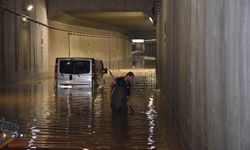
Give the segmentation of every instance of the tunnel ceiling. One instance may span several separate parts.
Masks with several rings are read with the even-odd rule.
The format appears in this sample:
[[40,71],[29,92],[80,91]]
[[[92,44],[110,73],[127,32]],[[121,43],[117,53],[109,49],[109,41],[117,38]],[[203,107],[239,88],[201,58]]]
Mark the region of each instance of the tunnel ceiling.
[[94,12],[82,13],[72,12],[68,12],[68,14],[77,18],[90,21],[101,23],[114,26],[121,28],[128,29],[143,29],[148,28],[148,29],[152,28],[152,24],[150,20],[149,21],[149,16],[142,12]]
[[[153,7],[151,3],[147,5],[148,8],[144,6],[136,6],[140,8],[126,8],[126,10],[122,8],[118,9],[119,8],[111,8],[107,9],[99,8],[92,8],[89,11],[88,8],[78,8],[77,5],[67,6],[66,3],[64,7],[60,6],[59,9],[57,5],[53,4],[53,0],[47,0],[48,10],[48,15],[49,19],[65,23],[74,25],[92,27],[102,29],[112,30],[122,32],[131,37],[132,38],[142,38],[142,36],[146,38],[155,38],[155,28],[153,24],[149,19],[148,11],[142,10],[142,8],[148,9]],[[136,5],[139,5],[138,0]],[[137,1],[131,1],[132,3]],[[126,2],[128,1],[123,1]]]

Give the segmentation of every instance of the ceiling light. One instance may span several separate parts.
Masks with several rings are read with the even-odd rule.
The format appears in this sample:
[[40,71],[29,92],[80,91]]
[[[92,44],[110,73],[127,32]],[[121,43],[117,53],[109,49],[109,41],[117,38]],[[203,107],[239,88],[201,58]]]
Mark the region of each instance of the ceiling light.
[[26,17],[24,17],[23,16],[22,21],[27,22],[28,21]]
[[132,42],[135,43],[144,43],[144,39],[132,39]]
[[146,39],[143,41],[148,42],[156,42],[156,39]]
[[149,16],[149,20],[153,23],[154,23],[153,19],[150,17]]
[[31,11],[33,9],[33,5],[29,5],[27,8],[28,11]]

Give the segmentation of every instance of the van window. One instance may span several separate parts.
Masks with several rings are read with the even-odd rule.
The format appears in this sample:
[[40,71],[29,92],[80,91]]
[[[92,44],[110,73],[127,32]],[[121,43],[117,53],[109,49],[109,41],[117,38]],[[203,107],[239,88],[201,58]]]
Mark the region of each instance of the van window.
[[73,74],[74,72],[74,65],[72,61],[66,60],[61,60],[60,63],[60,69],[59,67],[60,73],[70,74]]
[[69,74],[80,74],[89,73],[90,71],[90,61],[86,60],[88,61],[79,61],[65,60],[61,60],[60,63],[60,73]]
[[88,73],[90,72],[90,61],[75,61],[75,74],[79,74]]

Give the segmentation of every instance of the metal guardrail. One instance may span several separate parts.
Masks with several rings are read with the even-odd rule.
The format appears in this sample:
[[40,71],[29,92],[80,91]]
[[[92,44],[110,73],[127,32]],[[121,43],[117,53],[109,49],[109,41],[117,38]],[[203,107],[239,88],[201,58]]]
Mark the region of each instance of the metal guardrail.
[[18,125],[7,121],[1,120],[0,121],[0,131],[7,130],[17,132],[21,131],[20,130],[20,129]]
[[0,120],[0,149],[4,147],[10,143],[12,142],[19,137],[22,137],[22,134],[20,133],[20,129],[18,125],[4,120]]

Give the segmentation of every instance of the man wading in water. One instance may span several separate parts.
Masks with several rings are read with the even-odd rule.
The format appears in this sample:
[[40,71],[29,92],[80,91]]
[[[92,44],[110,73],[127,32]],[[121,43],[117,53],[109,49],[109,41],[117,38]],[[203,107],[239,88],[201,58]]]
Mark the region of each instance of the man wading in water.
[[111,72],[110,71],[111,77],[112,75],[113,80],[111,84],[112,87],[111,92],[111,108],[113,112],[120,113],[134,113],[134,111],[130,104],[130,87],[131,89],[130,82],[134,79],[134,75],[133,72],[128,72],[125,76],[119,77],[118,76],[115,80],[114,78]]

